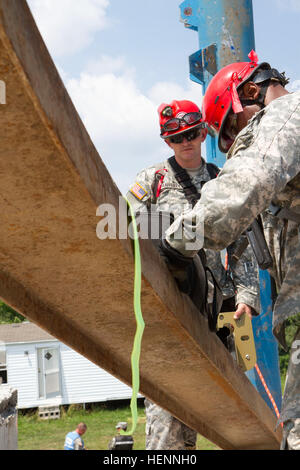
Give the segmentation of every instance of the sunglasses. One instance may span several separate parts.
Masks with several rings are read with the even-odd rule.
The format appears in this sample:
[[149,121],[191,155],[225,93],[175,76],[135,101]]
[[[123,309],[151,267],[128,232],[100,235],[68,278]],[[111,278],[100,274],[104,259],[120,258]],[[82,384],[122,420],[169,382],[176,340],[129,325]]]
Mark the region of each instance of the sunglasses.
[[170,142],[175,143],[173,144],[178,144],[182,143],[185,138],[187,141],[191,141],[195,139],[200,135],[201,131],[199,128],[195,128],[180,134],[172,136],[169,137]]
[[186,125],[191,125],[196,123],[200,121],[202,117],[202,116],[201,112],[189,112],[191,113],[187,113],[181,118],[173,118],[169,120],[163,125],[161,127],[162,133],[165,132],[175,131],[179,129],[182,123]]

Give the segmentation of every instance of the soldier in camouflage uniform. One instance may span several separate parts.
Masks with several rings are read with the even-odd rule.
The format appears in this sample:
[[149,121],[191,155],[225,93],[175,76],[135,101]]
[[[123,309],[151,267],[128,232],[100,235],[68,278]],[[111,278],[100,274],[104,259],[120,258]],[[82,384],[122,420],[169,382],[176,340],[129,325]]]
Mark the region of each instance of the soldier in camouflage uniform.
[[[263,230],[273,261],[273,266],[268,270],[276,282],[277,294],[273,315],[273,332],[283,347],[292,346],[280,421],[284,423],[282,449],[300,449],[300,390],[299,329],[291,345],[287,345],[285,339],[285,320],[293,316],[300,327],[300,236],[299,232],[300,214],[300,92],[288,93],[285,89],[286,77],[266,63],[258,64],[257,56],[253,50],[249,55],[250,62],[230,64],[215,75],[207,89],[203,102],[204,121],[218,133],[220,151],[227,152],[227,160],[217,179],[208,183],[202,190],[201,199],[188,214],[182,214],[167,231],[167,244],[184,256],[193,257],[198,249],[202,247],[219,250],[227,246],[245,230],[260,213]],[[197,235],[197,250],[188,250],[186,243]],[[184,231],[180,241],[179,235],[184,223]]]
[[[173,101],[170,105],[162,104],[159,108],[159,113],[161,126],[173,116],[178,127],[169,131],[162,131],[162,136],[175,154],[175,159],[181,168],[185,168],[198,192],[201,193],[203,185],[212,179],[211,169],[201,157],[201,143],[206,139],[207,131],[202,122],[200,110],[193,102],[185,101]],[[169,160],[152,166],[140,172],[128,193],[127,197],[136,213],[151,210],[171,212],[176,217],[190,207],[182,187],[175,177],[174,169]],[[223,299],[234,299],[233,307],[227,309],[228,312],[236,307],[238,312],[258,313],[260,308],[258,270],[250,250],[246,251],[237,263],[233,264],[231,255],[235,252],[234,243],[229,251],[229,263],[232,267],[232,276],[224,269],[220,253],[212,250],[206,250],[207,263],[222,289]],[[146,399],[145,403],[147,423],[146,428],[146,450],[178,450],[195,449],[196,445],[197,433],[157,405]],[[209,289],[209,302],[212,302],[213,289]],[[156,177],[158,182],[155,187]]]

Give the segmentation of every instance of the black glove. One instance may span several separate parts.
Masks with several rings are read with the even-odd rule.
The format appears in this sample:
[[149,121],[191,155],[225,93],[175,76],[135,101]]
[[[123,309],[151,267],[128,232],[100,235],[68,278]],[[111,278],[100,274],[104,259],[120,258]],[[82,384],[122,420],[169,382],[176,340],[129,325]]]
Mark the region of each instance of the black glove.
[[[189,296],[200,312],[207,317],[210,330],[215,332],[216,328],[217,316],[220,310],[223,298],[221,289],[206,264],[206,258],[204,250],[200,250],[196,256],[192,258],[186,257],[173,248],[162,238],[159,245],[159,252],[164,259],[169,269],[173,275],[181,291]],[[207,303],[208,287],[207,276],[207,270],[211,275],[214,288],[214,295],[213,302],[210,307]]]
[[194,277],[194,264],[192,258],[186,257],[170,246],[165,239],[161,239],[158,247],[160,254],[163,258],[176,281],[180,290],[184,293],[189,294],[193,291]]

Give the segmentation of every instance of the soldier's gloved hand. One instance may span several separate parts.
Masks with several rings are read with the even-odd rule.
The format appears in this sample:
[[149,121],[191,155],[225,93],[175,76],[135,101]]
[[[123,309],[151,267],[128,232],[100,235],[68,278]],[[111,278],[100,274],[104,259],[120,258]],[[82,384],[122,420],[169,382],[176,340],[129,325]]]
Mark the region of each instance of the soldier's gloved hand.
[[158,247],[160,254],[164,259],[170,271],[174,277],[177,283],[180,290],[186,294],[190,294],[193,288],[194,268],[193,259],[188,257],[184,256],[169,245],[165,239],[161,239]]

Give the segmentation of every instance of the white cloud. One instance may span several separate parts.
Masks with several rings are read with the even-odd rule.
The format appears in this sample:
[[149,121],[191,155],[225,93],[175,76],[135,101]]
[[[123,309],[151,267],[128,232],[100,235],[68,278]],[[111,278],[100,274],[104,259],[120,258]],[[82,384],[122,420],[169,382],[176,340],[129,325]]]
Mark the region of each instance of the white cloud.
[[144,70],[136,70],[128,65],[125,57],[113,57],[103,55],[95,60],[87,48],[84,69],[77,78],[70,77],[64,72],[63,60],[82,50],[91,44],[97,32],[106,27],[109,23],[106,12],[111,0],[29,0],[30,7],[51,54],[55,60],[60,59],[59,72],[82,119],[98,151],[116,183],[122,192],[126,191],[138,171],[147,166],[162,161],[170,154],[170,150],[160,136],[157,108],[160,103],[169,102],[174,99],[189,99],[201,105],[201,87],[189,81],[182,87],[174,82],[157,82],[146,94],[138,88],[136,76],[143,76]]
[[106,10],[109,5],[109,0],[28,0],[29,5],[42,35],[51,54],[55,57],[60,57],[73,54],[82,50],[92,43],[95,33],[107,27],[108,21],[106,14]]
[[199,104],[200,100],[201,87],[191,82],[187,82],[186,90],[175,83],[162,82],[155,84],[147,94],[143,94],[139,89],[136,83],[134,70],[126,68],[123,58],[115,58],[112,62],[105,59],[99,62],[107,65],[107,72],[101,73],[98,68],[95,72],[83,72],[78,79],[66,79],[65,83],[72,99],[100,155],[120,190],[124,193],[134,180],[136,173],[145,167],[164,160],[170,153],[169,149],[159,136],[159,128],[157,108],[161,102],[168,102],[174,99],[189,99],[195,101]]

